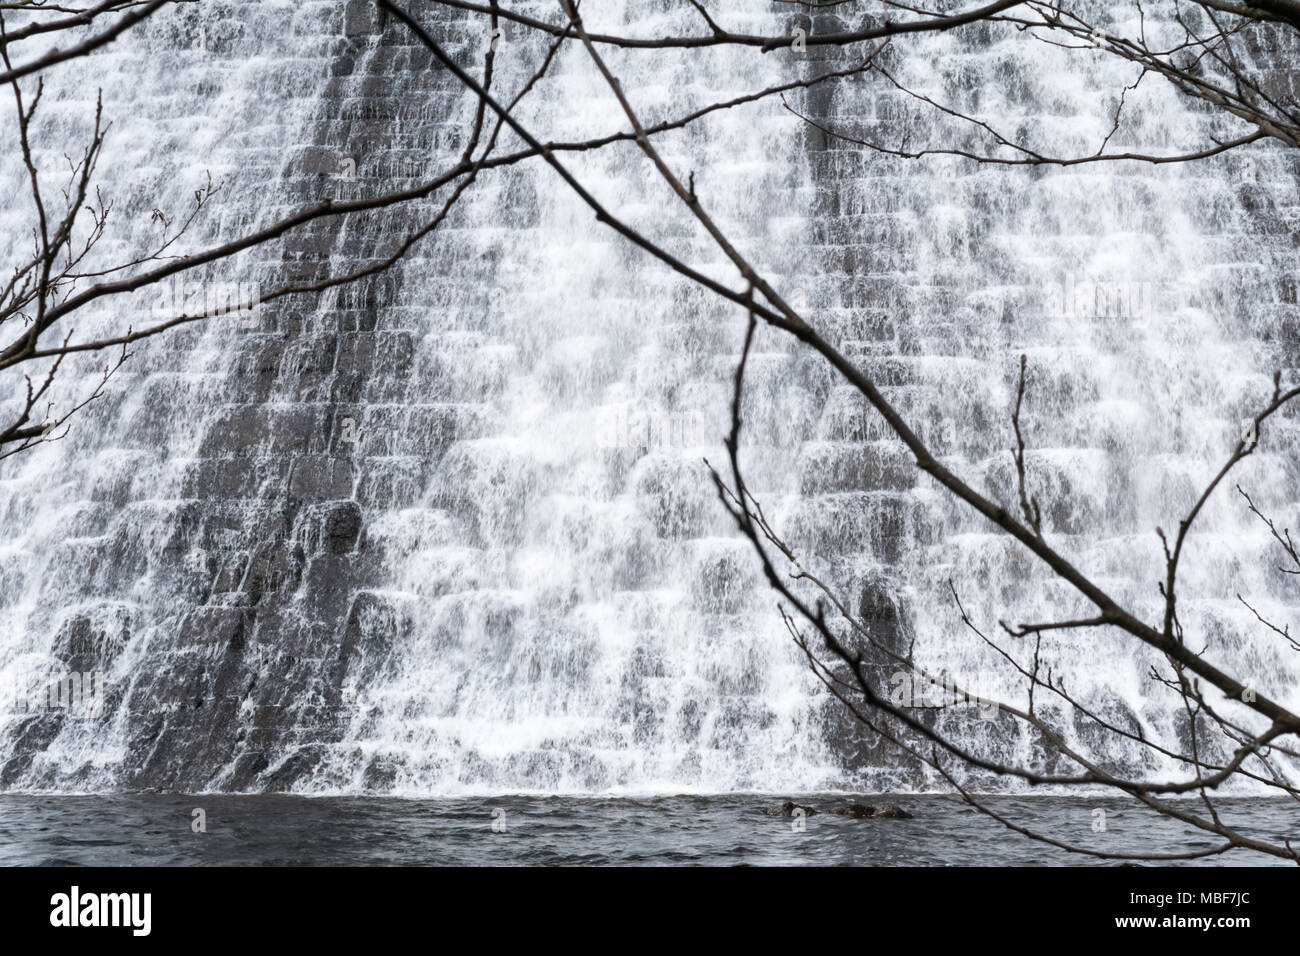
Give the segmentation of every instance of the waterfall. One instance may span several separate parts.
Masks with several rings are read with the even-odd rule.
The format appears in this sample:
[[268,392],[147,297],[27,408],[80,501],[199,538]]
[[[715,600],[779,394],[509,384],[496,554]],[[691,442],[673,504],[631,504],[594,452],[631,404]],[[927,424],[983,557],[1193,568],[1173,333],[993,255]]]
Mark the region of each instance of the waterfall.
[[[93,716],[56,712],[0,714],[0,789],[57,791],[135,788],[412,794],[937,788],[943,783],[889,754],[824,692],[786,630],[750,550],[718,503],[704,460],[720,464],[744,316],[618,239],[539,160],[483,173],[440,228],[384,275],[336,291],[291,296],[145,342],[63,439],[0,462],[0,676],[103,671],[104,704]],[[1187,167],[1112,163],[1041,169],[990,167],[946,157],[904,162],[820,132],[771,99],[714,114],[658,141],[664,156],[754,265],[867,373],[953,470],[1009,506],[1014,500],[1011,423],[1020,354],[1030,362],[1024,424],[1031,485],[1043,504],[1047,537],[1121,600],[1156,618],[1164,563],[1155,527],[1175,528],[1283,369],[1295,371],[1300,183],[1293,157],[1262,145]],[[180,213],[209,173],[223,186],[178,253],[231,238],[325,197],[356,198],[415,184],[453,163],[466,143],[474,102],[395,24],[380,25],[369,3],[222,1],[169,11],[50,77],[36,146],[43,176],[86,134],[97,87],[113,124],[98,177],[119,205],[100,257],[121,260],[159,232],[151,210]],[[788,337],[763,329],[750,364],[742,455],[751,487],[791,542],[888,641],[914,642],[923,664],[1017,699],[1022,692],[998,657],[961,623],[947,582],[980,626],[1067,618],[1087,609],[1016,546],[919,474],[881,419],[819,359]],[[986,26],[892,42],[890,72],[917,91],[996,117],[1010,134],[1073,152],[1096,150],[1133,71],[1100,53],[1065,51]],[[1298,607],[1267,556],[1268,533],[1226,487],[1211,502],[1191,540],[1180,607],[1187,633],[1246,663],[1261,693],[1300,707],[1300,664],[1257,627],[1237,592],[1284,619]],[[647,122],[851,62],[816,48],[603,51]],[[322,222],[197,278],[270,289],[373,262],[440,209],[447,192],[363,218]],[[630,143],[560,158],[603,203],[707,273],[734,284],[735,270]],[[1160,737],[1178,734],[1178,712],[1144,680],[1150,659],[1116,636],[1091,630],[1044,642],[1048,661],[1074,661],[1071,688],[1110,718]],[[974,135],[873,76],[791,93],[791,105],[844,136],[918,144]],[[542,140],[580,140],[626,128],[626,120],[581,46],[569,43],[516,114]],[[1203,146],[1217,121],[1150,76],[1132,94],[1111,146],[1173,153]],[[1233,476],[1288,527],[1298,518],[1295,412],[1271,419],[1265,443]],[[584,11],[593,31],[684,34],[704,28],[689,4],[630,0]],[[480,19],[422,2],[411,7],[467,69],[478,70],[491,38]],[[732,30],[769,34],[832,30],[840,20],[776,4],[724,15]],[[22,255],[30,221],[20,156],[0,155],[6,263]],[[540,64],[546,47],[506,24],[495,83],[512,95]],[[77,320],[78,335],[142,322],[160,297],[152,289]],[[974,730],[1014,755],[1038,743],[999,721]],[[105,360],[88,356],[63,381],[65,404]],[[1135,748],[1109,758],[1152,771]],[[553,5],[529,2],[516,9],[550,19]]]

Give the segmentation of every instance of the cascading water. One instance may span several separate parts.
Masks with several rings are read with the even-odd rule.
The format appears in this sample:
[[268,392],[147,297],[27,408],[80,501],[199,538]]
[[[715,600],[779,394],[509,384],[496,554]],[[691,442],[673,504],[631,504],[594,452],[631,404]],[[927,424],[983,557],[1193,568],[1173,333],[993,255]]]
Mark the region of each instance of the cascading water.
[[[107,691],[102,715],[13,714],[0,725],[0,786],[12,789],[166,788],[390,793],[783,790],[933,786],[844,720],[792,645],[750,553],[717,503],[702,458],[719,463],[743,318],[617,239],[543,166],[535,163],[484,173],[441,228],[383,277],[342,291],[267,302],[254,323],[233,315],[144,344],[66,438],[0,464],[0,666],[5,674],[104,669]],[[1154,526],[1174,527],[1280,369],[1295,365],[1296,282],[1288,257],[1300,232],[1300,194],[1292,158],[1267,148],[1189,168],[1112,164],[1026,172],[939,159],[906,163],[824,135],[769,101],[715,114],[660,141],[665,156],[759,269],[865,370],[956,470],[1011,503],[1010,413],[1020,352],[1031,360],[1025,423],[1032,486],[1043,503],[1048,534],[1119,597],[1153,613],[1162,561]],[[114,125],[99,177],[122,204],[105,258],[146,245],[152,207],[177,211],[209,170],[226,185],[185,250],[233,236],[327,195],[349,198],[417,182],[454,161],[465,141],[473,104],[395,24],[379,25],[369,4],[231,2],[163,15],[52,80],[39,146],[49,163],[82,133],[98,85]],[[1010,544],[919,477],[881,421],[812,354],[765,330],[750,364],[744,457],[750,484],[791,541],[890,640],[913,640],[927,667],[1019,691],[955,613],[950,578],[975,622],[1050,620],[1082,609]],[[998,117],[1014,133],[1089,152],[1107,136],[1115,92],[1135,78],[1100,53],[1085,58],[982,28],[893,43],[890,72],[918,90]],[[1296,663],[1256,630],[1234,593],[1249,594],[1282,617],[1297,604],[1270,574],[1266,533],[1222,491],[1205,516],[1185,573],[1184,625],[1250,661],[1261,691],[1297,705]],[[814,48],[807,54],[737,49],[608,53],[635,105],[652,122],[847,61]],[[207,281],[305,282],[379,258],[441,207],[443,192],[425,201],[297,235],[203,278]],[[632,146],[561,157],[603,202],[710,273],[731,281],[735,272]],[[851,137],[919,141],[958,134],[931,110],[874,78],[827,83],[790,98],[817,121]],[[1091,661],[1072,686],[1113,718],[1170,735],[1175,717],[1142,680],[1147,661],[1118,639],[1092,632],[1053,641],[1051,659]],[[544,139],[582,140],[626,124],[583,50],[567,47],[516,114]],[[1171,152],[1205,142],[1214,120],[1148,78],[1113,144]],[[1296,419],[1284,416],[1236,478],[1288,525],[1296,512]],[[690,6],[650,2],[586,11],[593,30],[686,33],[701,28]],[[467,68],[477,68],[489,40],[476,19],[422,4],[416,10]],[[17,257],[27,223],[19,159],[0,155],[6,243]],[[512,94],[540,63],[544,48],[506,31],[497,82]],[[731,28],[767,34],[831,28],[773,9],[728,16]],[[86,334],[155,305],[154,292],[86,319]],[[1035,742],[1008,732],[998,745],[1022,753]]]

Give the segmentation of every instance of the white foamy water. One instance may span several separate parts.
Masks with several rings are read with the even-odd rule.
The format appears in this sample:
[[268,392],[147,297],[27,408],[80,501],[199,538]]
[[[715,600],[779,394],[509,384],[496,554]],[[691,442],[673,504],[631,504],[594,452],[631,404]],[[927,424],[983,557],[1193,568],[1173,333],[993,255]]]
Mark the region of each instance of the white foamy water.
[[[731,375],[745,320],[617,238],[539,162],[484,174],[442,229],[393,270],[376,303],[344,293],[268,304],[252,330],[230,317],[142,347],[67,438],[0,465],[0,671],[63,667],[76,634],[90,641],[117,689],[103,720],[0,724],[3,786],[26,789],[180,788],[402,793],[793,790],[938,786],[850,735],[786,632],[750,552],[718,504],[703,459],[722,464]],[[1282,331],[1297,319],[1292,249],[1300,200],[1293,160],[1266,147],[1190,168],[1110,164],[1043,170],[989,168],[942,158],[910,163],[822,139],[772,99],[715,115],[658,141],[664,157],[751,261],[882,388],[958,473],[1013,505],[1011,412],[1019,354],[1031,361],[1024,427],[1048,538],[1116,597],[1156,619],[1163,565],[1155,526],[1171,530],[1234,445],[1241,420],[1268,396],[1273,369],[1295,365]],[[207,169],[227,184],[186,250],[264,223],[323,195],[352,195],[337,171],[351,157],[361,183],[455,160],[472,111],[399,35],[352,30],[342,4],[227,3],[169,15],[51,79],[40,155],[49,161],[83,128],[98,85],[113,124],[100,175],[122,208],[105,260],[148,242],[151,208],[182,209]],[[925,666],[1021,696],[1006,667],[959,622],[948,579],[981,627],[1075,616],[1087,609],[1015,547],[919,477],[881,421],[814,356],[765,330],[750,363],[745,458],[752,487],[808,564],[835,580],[851,606],[893,604]],[[1070,54],[1008,34],[970,31],[894,42],[889,69],[920,92],[977,110],[1003,130],[1065,152],[1094,151],[1110,130],[1115,95],[1132,71],[1099,54]],[[1235,593],[1283,621],[1296,610],[1260,527],[1228,484],[1210,503],[1185,558],[1180,614],[1192,645],[1211,642],[1210,660],[1243,660],[1259,691],[1300,707],[1295,655],[1261,630]],[[629,52],[604,52],[647,123],[848,61],[741,49]],[[737,285],[734,269],[629,144],[560,158],[610,208],[711,275]],[[1105,715],[1171,741],[1180,733],[1177,702],[1144,679],[1150,659],[1116,636],[1090,631],[1044,641],[1044,654]],[[578,140],[624,128],[622,112],[577,44],[568,47],[516,115],[543,140]],[[925,143],[958,134],[877,77],[790,99],[845,135]],[[285,242],[207,278],[276,284],[305,260],[346,269],[438,210],[441,195],[309,243]],[[1150,77],[1130,97],[1111,149],[1192,150],[1222,128]],[[1286,527],[1297,513],[1294,417],[1277,416],[1236,479]],[[627,3],[586,12],[592,31],[681,34],[702,29],[694,12]],[[9,260],[23,249],[23,180],[16,156],[0,156]],[[497,84],[512,94],[541,60],[542,47],[507,32]],[[1009,758],[1033,754],[1034,740],[970,720],[956,732]],[[460,63],[477,68],[488,37],[430,13]],[[77,320],[79,334],[139,323],[151,296]],[[732,30],[793,32],[789,8],[726,15]],[[335,546],[331,520],[350,499],[361,509],[360,537]],[[1133,750],[1102,758],[1168,776]],[[1095,283],[1112,296],[1098,316]],[[1092,740],[1065,716],[1068,738]]]

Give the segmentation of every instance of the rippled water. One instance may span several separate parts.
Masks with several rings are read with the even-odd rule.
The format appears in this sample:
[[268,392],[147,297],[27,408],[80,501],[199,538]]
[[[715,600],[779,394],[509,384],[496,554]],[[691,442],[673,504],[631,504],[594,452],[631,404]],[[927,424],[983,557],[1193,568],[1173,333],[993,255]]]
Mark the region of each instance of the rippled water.
[[[505,796],[497,798],[406,800],[388,798],[190,795],[59,796],[0,795],[0,865],[673,865],[1072,865],[1104,862],[1088,856],[1068,854],[1014,833],[956,798],[941,796],[888,798],[913,814],[913,819],[857,820],[821,813],[806,818],[802,833],[790,819],[766,816],[762,810],[783,800],[769,795],[679,796],[624,798]],[[1000,797],[987,802],[999,814],[1065,842],[1096,850],[1163,852],[1209,848],[1211,840],[1176,823],[1116,801]],[[1295,805],[1279,801],[1227,801],[1220,804],[1224,820],[1279,841],[1295,818]],[[1200,865],[1263,865],[1278,860],[1239,852],[1196,862]],[[799,797],[800,802],[823,810],[855,799],[836,794]],[[207,832],[193,833],[194,809],[205,811]],[[1095,831],[1099,808],[1105,811],[1105,831]]]

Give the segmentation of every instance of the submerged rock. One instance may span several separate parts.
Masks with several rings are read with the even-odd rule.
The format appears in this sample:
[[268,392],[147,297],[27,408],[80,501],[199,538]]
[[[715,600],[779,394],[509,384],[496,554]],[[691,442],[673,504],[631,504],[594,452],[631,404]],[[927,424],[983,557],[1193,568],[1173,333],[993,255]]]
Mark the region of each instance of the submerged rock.
[[846,816],[857,819],[866,818],[912,818],[912,814],[894,805],[874,805],[854,803],[846,806],[832,808],[828,812],[832,814]]
[[801,811],[803,816],[810,816],[816,814],[816,810],[810,807],[797,805],[791,801],[787,801],[780,806],[765,808],[764,813],[771,816],[793,817],[797,811]]

